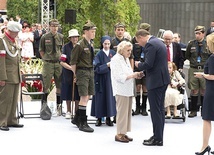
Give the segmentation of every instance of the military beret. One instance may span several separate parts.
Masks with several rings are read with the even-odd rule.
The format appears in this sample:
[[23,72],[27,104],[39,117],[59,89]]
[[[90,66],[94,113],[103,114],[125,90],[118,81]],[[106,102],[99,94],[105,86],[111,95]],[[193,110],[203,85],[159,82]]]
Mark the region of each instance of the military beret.
[[113,27],[118,28],[120,27],[125,28],[125,24],[124,24],[120,22],[114,25],[116,26]]
[[139,28],[142,29],[147,30],[152,26],[150,24],[146,23],[141,23]]
[[196,26],[195,29],[195,31],[200,32],[205,32],[205,27],[203,26]]
[[84,30],[96,29],[97,28],[94,23],[90,22],[92,21],[87,21],[83,27],[83,31]]
[[22,30],[22,26],[19,22],[13,21],[9,21],[7,25],[7,29],[13,32],[18,32]]
[[50,19],[49,25],[59,26],[60,25],[57,19],[52,19],[51,21]]

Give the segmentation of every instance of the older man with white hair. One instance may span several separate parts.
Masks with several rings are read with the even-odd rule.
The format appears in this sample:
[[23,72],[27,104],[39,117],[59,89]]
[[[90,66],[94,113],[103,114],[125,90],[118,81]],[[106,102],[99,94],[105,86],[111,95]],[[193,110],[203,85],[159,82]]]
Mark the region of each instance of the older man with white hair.
[[16,114],[16,109],[18,101],[19,88],[20,84],[20,69],[19,65],[20,59],[20,50],[18,45],[15,39],[22,27],[18,22],[10,21],[9,23],[8,21],[7,29],[3,36],[0,40],[0,67],[1,65],[0,72],[0,124],[0,130],[5,131],[9,131],[9,127],[13,127],[20,128],[24,126],[22,124],[18,124],[18,120]]
[[177,43],[173,42],[173,32],[170,30],[166,30],[163,35],[164,44],[166,45],[167,51],[167,57],[168,61],[170,61],[175,63],[178,69],[178,70],[182,71],[184,62],[184,57],[182,52],[181,49],[180,45]]

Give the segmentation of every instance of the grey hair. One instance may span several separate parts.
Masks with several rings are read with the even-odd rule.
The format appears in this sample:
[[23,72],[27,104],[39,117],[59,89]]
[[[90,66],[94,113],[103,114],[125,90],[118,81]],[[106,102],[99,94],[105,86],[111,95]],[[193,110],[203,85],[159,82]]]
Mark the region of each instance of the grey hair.
[[171,30],[167,30],[163,33],[163,37],[164,39],[165,35],[171,35],[172,39],[173,37],[173,32]]
[[127,41],[123,41],[119,43],[117,47],[117,53],[122,54],[122,50],[127,46],[131,47],[132,49],[133,46],[131,42]]

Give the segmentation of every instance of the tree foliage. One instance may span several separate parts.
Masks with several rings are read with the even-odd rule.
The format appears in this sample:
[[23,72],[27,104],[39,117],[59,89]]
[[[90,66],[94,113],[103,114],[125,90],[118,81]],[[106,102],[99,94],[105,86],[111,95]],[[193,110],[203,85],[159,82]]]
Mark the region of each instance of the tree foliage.
[[22,18],[30,23],[36,23],[38,21],[38,17],[39,15],[38,10],[39,0],[7,0],[7,16],[10,17],[8,18],[13,17],[15,21],[15,19],[16,15],[20,15]]
[[[62,26],[65,37],[66,38],[68,30],[72,28],[77,28],[81,34],[82,32],[82,28],[84,24],[87,20],[91,20],[97,27],[95,42],[95,46],[99,46],[99,43],[101,36],[106,35],[114,36],[114,25],[118,22],[122,22],[126,24],[126,29],[132,36],[137,29],[138,24],[140,20],[140,9],[136,1],[137,0],[77,0],[56,0],[57,5],[57,18],[60,22]],[[38,8],[40,0],[7,0],[7,9],[9,17],[14,17],[18,14],[24,19],[31,23],[36,22],[40,22],[39,8]],[[65,24],[65,9],[71,9],[76,10],[76,19],[77,23],[73,25],[69,24]]]

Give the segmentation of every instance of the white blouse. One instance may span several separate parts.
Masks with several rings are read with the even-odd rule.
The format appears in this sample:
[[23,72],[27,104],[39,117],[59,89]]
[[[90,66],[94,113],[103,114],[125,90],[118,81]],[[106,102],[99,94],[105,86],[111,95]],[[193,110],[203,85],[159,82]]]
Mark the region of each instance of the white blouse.
[[126,97],[134,96],[134,78],[128,79],[127,81],[127,76],[128,76],[134,73],[133,72],[130,62],[128,58],[124,59],[124,58],[121,54],[117,53],[118,54],[115,54],[111,60],[110,64],[111,72],[111,76],[113,92],[114,97],[115,95],[128,96]]

